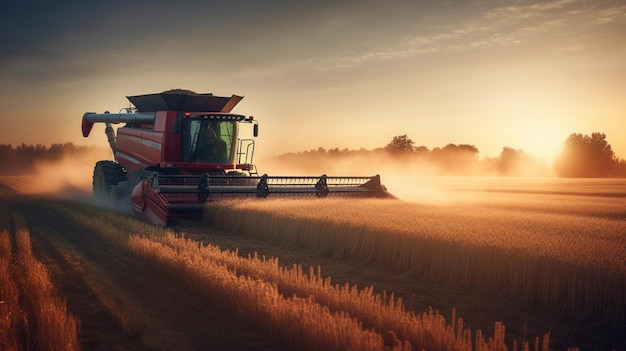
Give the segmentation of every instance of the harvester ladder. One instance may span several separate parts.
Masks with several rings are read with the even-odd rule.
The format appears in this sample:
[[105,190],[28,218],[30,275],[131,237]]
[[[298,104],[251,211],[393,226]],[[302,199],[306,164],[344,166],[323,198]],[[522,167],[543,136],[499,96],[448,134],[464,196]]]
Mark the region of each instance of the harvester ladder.
[[250,176],[258,176],[258,172],[255,164],[251,164],[252,168],[249,170]]

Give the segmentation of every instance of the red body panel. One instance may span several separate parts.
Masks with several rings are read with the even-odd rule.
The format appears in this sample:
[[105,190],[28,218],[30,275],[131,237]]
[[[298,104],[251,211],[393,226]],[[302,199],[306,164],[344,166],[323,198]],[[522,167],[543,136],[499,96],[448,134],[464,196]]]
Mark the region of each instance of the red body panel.
[[[162,162],[177,162],[180,160],[180,156],[181,150],[180,152],[181,139],[179,134],[167,133],[163,135],[163,144],[169,146],[162,148]],[[174,145],[178,145],[178,147],[174,147]]]
[[176,128],[177,121],[179,117],[179,113],[172,111],[160,111],[156,113],[155,123],[152,125],[141,125],[141,128],[131,127],[123,127],[118,129],[116,157],[118,161],[129,173],[149,167],[160,166],[166,163],[178,162],[180,159],[180,133],[177,133]]
[[160,164],[161,160],[161,151],[162,147],[161,142],[164,133],[157,133],[144,129],[122,127],[118,129],[117,145],[116,152],[116,158],[122,167],[126,169],[129,174],[147,167]]
[[163,195],[153,189],[151,185],[153,176],[145,181],[139,183],[133,190],[131,196],[131,207],[136,217],[140,218],[152,223],[163,226],[167,225],[169,203],[163,196]]
[[156,115],[154,127],[154,131],[161,132],[170,133],[174,133],[176,126],[176,122],[178,118],[184,116],[184,114],[173,111],[158,111]]

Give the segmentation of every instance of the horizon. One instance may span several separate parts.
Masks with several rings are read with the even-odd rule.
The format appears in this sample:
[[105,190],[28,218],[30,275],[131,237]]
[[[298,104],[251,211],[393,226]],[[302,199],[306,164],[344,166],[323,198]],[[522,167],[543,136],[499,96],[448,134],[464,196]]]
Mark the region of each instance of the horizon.
[[[289,155],[290,154],[301,154],[319,151],[321,148],[326,153],[336,150],[340,152],[347,151],[361,152],[359,151],[373,152],[384,149],[388,146],[389,142],[384,145],[375,146],[371,148],[349,148],[329,147],[319,146],[304,150],[287,150],[281,153],[262,156],[266,159]],[[40,145],[49,148],[53,145],[57,145],[72,144],[78,147],[93,147],[105,149],[110,151],[110,147],[107,142],[95,144],[96,143],[76,143],[72,141],[54,142],[48,144],[19,142],[14,144],[0,141],[0,145],[6,145],[10,146],[14,149],[22,145],[31,146],[35,147]],[[508,146],[502,146],[501,151],[507,148],[517,151],[521,151],[524,155],[529,156],[537,161],[542,162],[551,167],[556,157],[558,157],[561,151],[555,155],[554,159],[546,159],[529,153],[522,149],[518,149]],[[431,147],[424,145],[419,145],[415,142],[414,149],[425,147],[429,153],[436,149],[441,149],[448,145],[462,146],[465,145],[475,147],[475,145],[463,143],[463,144],[446,143]],[[486,161],[490,159],[499,158],[501,153],[494,155],[484,155],[479,148],[477,148],[480,161]],[[614,152],[614,158],[617,160],[625,160],[626,158]],[[95,123],[93,128],[96,128],[100,125]],[[609,146],[614,150],[613,146],[609,142]],[[580,133],[570,133],[570,135],[575,134],[582,134]],[[122,125],[114,126],[115,129]],[[566,142],[563,139],[563,144]],[[410,136],[406,136],[410,139]]]
[[[272,158],[289,155],[290,154],[301,154],[305,153],[316,152],[321,149],[327,153],[336,150],[340,152],[346,151],[353,152],[351,151],[357,152],[361,151],[372,152],[385,149],[389,143],[388,144],[372,147],[374,148],[364,148],[352,149],[348,147],[344,148],[334,147],[326,147],[320,146],[305,150],[286,150],[280,154],[264,155],[264,158]],[[14,149],[22,145],[35,147],[40,145],[49,148],[53,145],[58,145],[71,144],[77,147],[92,147],[105,149],[110,151],[110,147],[108,143],[102,144],[86,144],[76,143],[72,141],[56,142],[47,144],[37,143],[32,144],[30,143],[21,142],[14,144],[0,141],[0,145],[5,145],[10,146]],[[465,145],[475,147],[473,144],[464,144],[444,143],[446,144],[430,147],[423,145],[414,145],[414,149],[425,147],[428,153],[436,149],[441,149],[449,145],[461,146]],[[546,165],[550,166],[554,159],[548,160],[538,156],[529,153],[522,149],[518,149],[507,146],[503,146],[502,149],[509,148],[518,151],[522,151],[526,156],[530,156],[538,161],[547,163]],[[501,157],[501,154],[493,155],[483,155],[477,147],[480,162],[490,159]],[[618,160],[624,160],[625,158],[614,152],[614,157]],[[94,124],[95,129],[98,124]],[[581,134],[579,133],[570,133],[573,134]],[[558,153],[555,158],[559,156]]]

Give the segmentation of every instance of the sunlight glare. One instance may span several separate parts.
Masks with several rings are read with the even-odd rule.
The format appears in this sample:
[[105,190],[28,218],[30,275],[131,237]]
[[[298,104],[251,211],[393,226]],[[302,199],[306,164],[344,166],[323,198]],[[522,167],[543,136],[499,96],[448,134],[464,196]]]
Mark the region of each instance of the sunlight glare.
[[529,155],[543,160],[550,163],[555,159],[560,152],[567,135],[556,119],[547,117],[546,118],[536,117],[536,118],[528,120],[521,124],[518,132],[519,144],[519,148]]

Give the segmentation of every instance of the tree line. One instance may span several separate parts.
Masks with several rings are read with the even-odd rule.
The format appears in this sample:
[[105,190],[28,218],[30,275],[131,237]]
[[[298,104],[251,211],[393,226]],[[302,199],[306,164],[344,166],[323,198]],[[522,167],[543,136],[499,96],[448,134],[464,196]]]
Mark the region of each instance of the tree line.
[[388,160],[392,167],[404,167],[417,166],[427,167],[430,174],[445,175],[486,175],[509,176],[544,176],[555,175],[561,177],[626,177],[626,160],[616,157],[604,133],[594,133],[587,135],[573,133],[565,141],[561,152],[551,164],[519,149],[504,147],[498,157],[480,158],[478,149],[475,145],[461,144],[450,144],[430,149],[424,146],[417,146],[406,134],[395,136],[386,146],[370,150],[363,149],[355,150],[334,148],[327,150],[322,148],[301,152],[283,154],[277,157],[281,162],[304,164],[307,159],[314,162],[326,159],[333,159],[338,162],[351,157],[374,158]]
[[69,142],[61,144],[53,144],[49,146],[41,145],[28,145],[23,143],[15,147],[10,144],[0,144],[0,175],[26,175],[33,171],[37,165],[44,163],[52,163],[57,162],[69,157],[81,157],[89,153],[93,153],[97,148],[93,146],[78,146]]
[[[428,168],[430,173],[441,175],[488,175],[511,176],[547,176],[553,174],[560,177],[626,177],[626,160],[616,156],[604,133],[593,133],[589,135],[573,133],[565,141],[561,152],[551,164],[530,155],[520,149],[504,147],[498,157],[480,158],[478,147],[467,144],[450,144],[430,149],[424,146],[418,146],[406,135],[394,136],[386,146],[370,150],[362,148],[358,150],[332,148],[327,150],[322,147],[307,151],[281,154],[275,158],[285,164],[339,163],[349,159],[375,160],[384,166],[398,168],[405,167]],[[95,146],[78,146],[69,142],[64,144],[40,145],[27,145],[23,143],[15,147],[9,144],[0,144],[0,175],[19,175],[31,173],[36,165],[43,163],[52,163],[70,157],[81,157],[94,152],[103,152]]]

